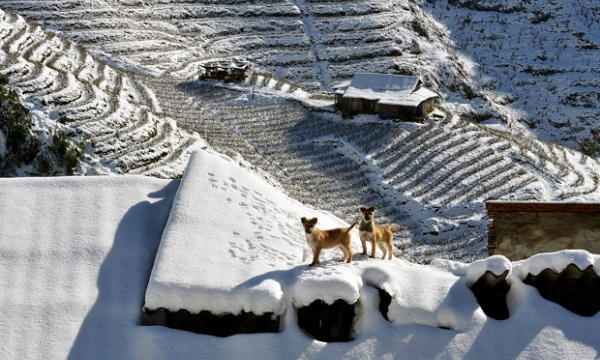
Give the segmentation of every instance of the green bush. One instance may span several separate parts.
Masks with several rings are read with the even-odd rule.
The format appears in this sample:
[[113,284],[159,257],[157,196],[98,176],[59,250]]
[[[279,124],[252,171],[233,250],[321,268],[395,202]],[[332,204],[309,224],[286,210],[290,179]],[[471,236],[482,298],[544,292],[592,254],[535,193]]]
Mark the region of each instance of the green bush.
[[5,175],[13,173],[15,169],[21,166],[31,164],[41,150],[41,145],[38,139],[33,135],[32,130],[34,122],[30,116],[29,111],[20,101],[17,92],[13,89],[9,89],[5,86],[10,82],[6,75],[0,75],[0,131],[4,134],[6,150],[3,156],[0,156],[0,174]]
[[64,166],[67,174],[72,175],[81,158],[83,155],[84,142],[75,142],[69,139],[67,134],[64,130],[60,130],[55,132],[52,139],[52,152],[55,154],[59,164]]
[[579,150],[583,153],[591,157],[597,158],[596,157],[600,156],[600,129],[591,129],[591,136],[587,138],[582,139],[579,143]]
[[[60,130],[55,132],[50,146],[42,148],[42,144],[33,130],[34,121],[31,117],[27,108],[21,103],[16,90],[8,88],[9,78],[4,75],[0,75],[0,131],[4,136],[6,148],[4,154],[0,156],[0,176],[15,176],[18,168],[29,165],[35,170],[29,175],[36,176],[50,176],[65,173],[72,176],[82,156],[85,143],[75,141],[69,138],[66,131]],[[63,125],[68,121],[62,117],[57,121]]]

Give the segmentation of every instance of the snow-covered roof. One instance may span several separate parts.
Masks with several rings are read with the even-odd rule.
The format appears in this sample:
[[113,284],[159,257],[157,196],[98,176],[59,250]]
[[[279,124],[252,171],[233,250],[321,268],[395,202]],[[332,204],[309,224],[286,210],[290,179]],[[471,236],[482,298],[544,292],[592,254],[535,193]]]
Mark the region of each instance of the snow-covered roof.
[[[115,176],[9,179],[0,179],[0,305],[2,309],[0,358],[147,359],[248,359],[343,359],[392,358],[404,359],[461,358],[494,358],[595,359],[600,353],[597,330],[600,313],[590,317],[578,316],[555,303],[545,300],[534,287],[525,284],[521,278],[547,268],[560,271],[572,263],[581,268],[591,266],[600,274],[600,256],[575,250],[539,255],[512,264],[500,255],[468,264],[438,259],[430,265],[415,265],[396,259],[385,261],[356,254],[351,264],[338,263],[339,250],[324,250],[319,266],[307,267],[310,255],[297,215],[317,216],[323,228],[347,225],[333,215],[293,201],[241,162],[210,151],[195,153],[182,180],[161,180],[140,176]],[[156,296],[168,300],[194,282],[206,287],[187,292],[191,297],[198,290],[222,302],[254,307],[253,287],[269,290],[281,288],[284,311],[281,333],[249,334],[220,338],[138,323],[152,264],[154,280],[174,280]],[[299,329],[294,309],[316,299],[330,300],[341,297],[357,303],[352,342],[326,343],[315,340]],[[508,270],[509,291],[506,300],[511,317],[502,321],[487,317],[467,286],[488,271],[498,275]],[[378,287],[391,295],[387,322],[380,313]],[[221,290],[235,281],[242,281],[229,295]],[[361,246],[355,231],[352,248],[358,253]],[[164,261],[177,254],[181,263]],[[209,241],[213,248],[194,243]],[[185,251],[169,247],[187,245]],[[160,241],[161,255],[155,258]],[[249,273],[235,275],[241,269]]]
[[220,61],[210,61],[202,63],[199,65],[205,68],[217,68],[226,69],[245,70],[249,65],[250,67],[250,62],[246,61],[238,60],[222,60]]
[[[192,155],[176,198],[173,210],[166,226],[146,294],[145,307],[152,310],[163,308],[174,311],[185,309],[192,312],[209,311],[218,314],[228,312],[236,315],[243,311],[256,314],[271,313],[281,315],[284,310],[282,286],[272,279],[256,280],[269,271],[287,269],[302,262],[302,238],[298,236],[300,227],[301,205],[280,194],[266,198],[264,194],[276,194],[272,186],[255,174],[250,173],[229,158],[205,150]],[[283,217],[275,216],[282,213],[287,215]]]
[[417,86],[420,80],[418,76],[391,75],[387,74],[355,74],[351,82],[350,86],[357,89],[371,89],[376,90],[399,91],[413,91]]
[[377,101],[381,104],[389,105],[408,106],[415,106],[428,99],[437,97],[437,94],[420,86],[421,81],[418,76],[388,75],[384,74],[357,74],[348,82],[341,83],[334,87],[336,94],[343,95],[344,98],[356,98]]
[[[215,314],[249,312],[259,315],[266,313],[282,315],[286,308],[281,282],[276,277],[264,275],[275,271],[289,271],[306,262],[311,255],[306,253],[306,242],[300,221],[300,217],[318,217],[318,227],[325,228],[349,225],[317,210],[309,210],[303,205],[279,192],[264,179],[225,156],[209,151],[198,151],[192,155],[178,191],[169,220],[166,225],[146,293],[145,307],[150,310],[164,308],[173,311],[184,309],[194,313],[206,310]],[[339,298],[351,304],[358,301],[362,280],[354,267],[341,267],[333,269],[304,268],[289,272],[297,279],[291,296],[296,306],[306,306],[318,299],[332,303]],[[324,250],[322,259],[331,258],[332,254]]]

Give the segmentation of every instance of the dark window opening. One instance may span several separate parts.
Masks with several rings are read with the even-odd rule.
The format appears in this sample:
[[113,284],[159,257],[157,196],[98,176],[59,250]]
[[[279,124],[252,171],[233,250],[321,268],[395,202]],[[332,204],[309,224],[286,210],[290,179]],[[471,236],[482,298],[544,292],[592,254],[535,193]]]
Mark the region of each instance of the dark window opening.
[[266,313],[258,316],[248,312],[243,312],[238,315],[227,313],[219,315],[215,315],[208,311],[202,311],[195,315],[184,309],[174,312],[161,308],[153,311],[145,309],[141,315],[141,323],[144,325],[156,325],[203,334],[216,336],[225,337],[237,334],[260,333],[274,333],[280,331],[280,316],[276,316],[272,313]]
[[487,270],[470,288],[476,298],[478,303],[485,314],[489,317],[498,320],[505,320],[509,318],[509,312],[506,300],[506,296],[510,288],[506,281],[508,271],[505,271],[502,275],[498,276]]
[[534,276],[529,273],[523,283],[536,287],[541,296],[548,300],[556,303],[576,314],[588,317],[593,316],[600,311],[600,278],[595,272],[591,265],[584,270],[580,270],[575,264],[569,264],[561,273],[557,273],[551,269],[544,269],[539,275]]
[[353,323],[355,312],[355,304],[349,304],[341,299],[328,306],[323,300],[316,300],[308,306],[297,309],[298,324],[301,329],[315,339],[326,342],[346,342],[353,339]]

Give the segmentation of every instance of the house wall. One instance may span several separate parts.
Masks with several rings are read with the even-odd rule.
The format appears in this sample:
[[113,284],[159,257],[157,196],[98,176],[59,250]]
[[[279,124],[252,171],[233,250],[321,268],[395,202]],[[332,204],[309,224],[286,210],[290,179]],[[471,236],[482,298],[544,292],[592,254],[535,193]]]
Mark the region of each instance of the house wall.
[[502,254],[512,261],[522,260],[540,252],[552,252],[567,249],[582,249],[600,255],[600,203],[523,203],[501,202],[487,202],[486,207],[490,221],[488,235],[488,255]]
[[420,112],[419,116],[423,116],[427,114],[432,111],[433,111],[434,107],[434,101],[433,99],[430,99],[426,100],[420,104]]
[[375,112],[378,114],[382,115],[385,117],[396,117],[400,114],[400,110],[398,106],[382,104],[376,104],[375,108]]
[[433,110],[433,100],[427,100],[421,103],[418,107],[400,106],[394,105],[380,104],[376,101],[354,98],[344,98],[343,95],[336,94],[336,104],[338,108],[347,111],[361,113],[373,113],[378,114],[382,117],[403,118],[409,120],[411,120],[416,117],[422,117]]
[[336,100],[337,106],[341,109],[347,110],[353,112],[363,112],[364,110],[369,108],[369,106],[364,106],[368,103],[372,103],[372,108],[376,107],[375,106],[375,102],[370,101],[361,99],[351,98],[345,98],[341,95],[336,94]]

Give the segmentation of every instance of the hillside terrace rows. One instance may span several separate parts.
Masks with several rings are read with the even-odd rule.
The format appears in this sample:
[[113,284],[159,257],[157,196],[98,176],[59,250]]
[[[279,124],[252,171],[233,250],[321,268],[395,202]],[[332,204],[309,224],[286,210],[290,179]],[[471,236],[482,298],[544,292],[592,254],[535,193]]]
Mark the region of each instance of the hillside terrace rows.
[[499,151],[518,163],[525,163],[541,178],[548,179],[550,183],[567,183],[572,189],[568,191],[559,190],[556,195],[559,199],[564,200],[574,197],[593,193],[598,190],[599,180],[598,175],[591,169],[597,165],[597,161],[573,150],[556,144],[520,136],[504,131],[465,122],[458,122],[459,126],[483,140],[491,136],[496,139],[496,143]]
[[[68,1],[64,3],[57,1],[6,0],[1,8],[14,11],[88,48],[91,52],[150,73],[170,73],[182,79],[196,79],[200,62],[239,55],[253,62],[256,66],[296,83],[306,90],[330,90],[330,86],[359,72],[415,74],[426,68],[423,76],[429,88],[452,97],[479,98],[488,104],[482,111],[505,121],[525,124],[538,136],[577,148],[582,137],[589,137],[599,115],[597,106],[598,83],[588,80],[596,77],[598,58],[597,4],[588,0],[576,1],[566,8],[560,1],[550,4],[540,1],[501,7],[494,2],[444,1],[413,3],[402,1],[393,4],[377,0],[358,3],[343,1],[258,1],[251,4],[237,0],[207,1]],[[216,15],[223,21],[213,21]]]
[[357,71],[374,72],[411,72],[418,68],[413,55],[419,52],[419,37],[415,38],[411,24],[415,17],[425,15],[415,6],[408,3],[394,4],[380,0],[360,3],[344,1],[258,1],[251,4],[240,1],[156,1],[152,2],[103,1],[94,6],[82,1],[68,1],[58,10],[58,1],[8,1],[3,2],[3,9],[15,11],[25,18],[41,23],[43,27],[86,47],[93,53],[106,54],[133,64],[151,73],[169,72],[189,79],[197,75],[199,63],[208,59],[242,56],[252,61],[258,66],[296,83],[307,90],[329,89],[333,83],[349,78]]
[[12,86],[20,90],[26,101],[40,104],[61,116],[61,122],[70,132],[88,140],[100,156],[104,165],[118,172],[144,173],[162,177],[180,176],[183,170],[181,158],[187,156],[197,142],[197,138],[178,129],[175,122],[152,114],[153,104],[147,100],[147,89],[139,87],[130,75],[93,59],[71,42],[42,31],[37,25],[31,24],[16,16],[2,13],[2,28],[0,32],[0,44],[4,59],[0,73],[8,75]]
[[[426,201],[443,202],[451,202],[471,201],[486,196],[486,192],[493,190],[506,179],[514,180],[520,176],[525,176],[526,172],[508,159],[501,157],[492,151],[487,152],[482,148],[481,143],[447,129],[441,131],[437,128],[421,135],[428,140],[423,140],[421,137],[403,142],[406,150],[398,161],[387,166],[383,174],[384,179],[396,189],[400,191],[410,191],[412,196],[418,197],[422,196]],[[420,141],[427,142],[428,151],[424,152]],[[532,178],[528,177],[521,183],[526,187]],[[482,156],[484,154],[490,157]]]

